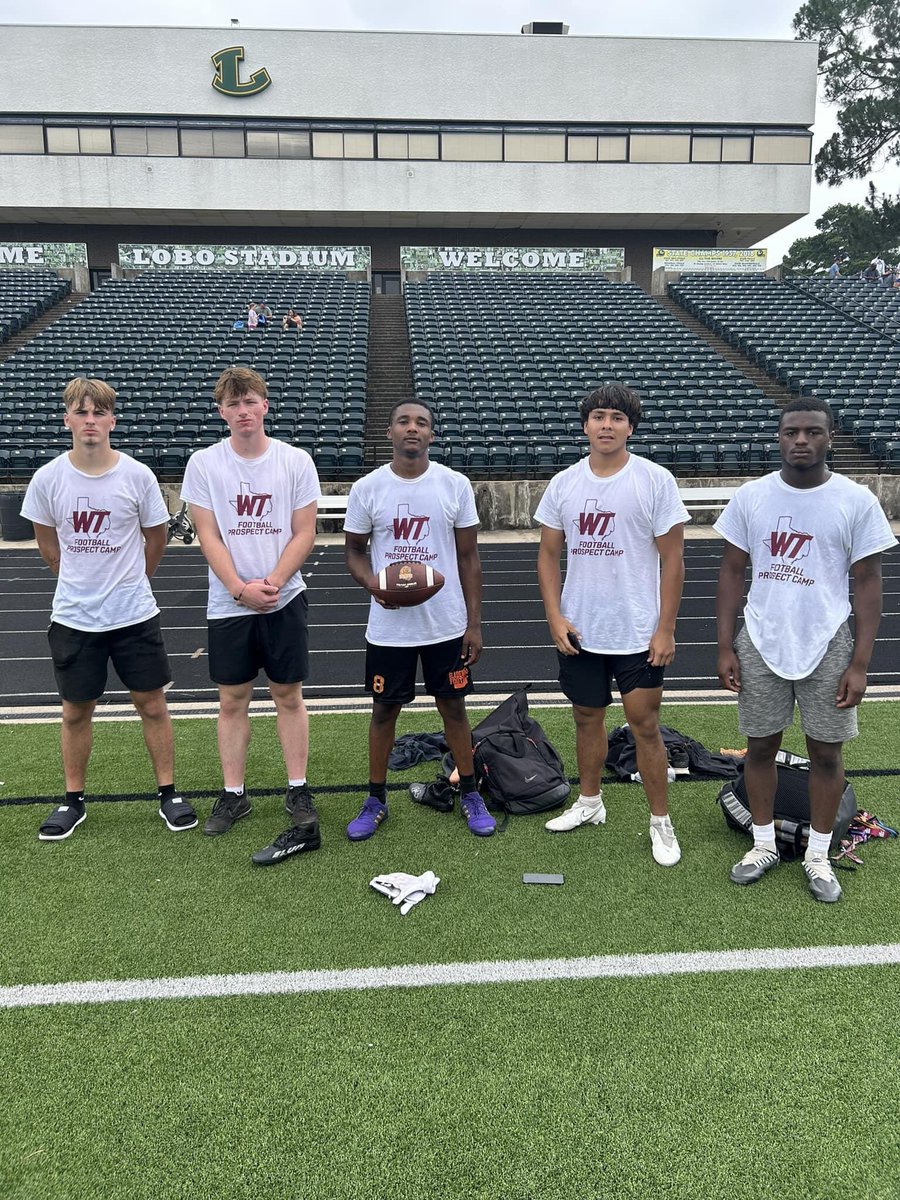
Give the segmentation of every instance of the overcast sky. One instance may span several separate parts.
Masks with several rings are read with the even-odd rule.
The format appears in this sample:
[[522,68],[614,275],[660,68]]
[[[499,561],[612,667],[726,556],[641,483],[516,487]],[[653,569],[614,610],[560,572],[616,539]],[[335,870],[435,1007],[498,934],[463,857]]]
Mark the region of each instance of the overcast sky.
[[[230,28],[234,17],[246,28],[384,29],[515,33],[529,20],[564,20],[573,34],[632,36],[695,36],[792,39],[792,20],[801,0],[754,0],[731,7],[718,0],[634,0],[629,4],[603,5],[585,0],[457,0],[452,4],[423,0],[416,2],[377,0],[354,2],[350,0],[266,0],[249,8],[235,0],[208,0],[186,4],[181,0],[78,0],[0,0],[0,22],[36,24],[182,25]],[[793,240],[815,232],[814,219],[833,203],[859,203],[867,193],[867,180],[858,180],[835,189],[813,184],[810,216],[766,240],[770,265],[779,261]],[[815,130],[815,148],[834,130],[833,114],[820,103]],[[874,177],[877,188],[896,194],[900,189],[900,167],[879,171]]]

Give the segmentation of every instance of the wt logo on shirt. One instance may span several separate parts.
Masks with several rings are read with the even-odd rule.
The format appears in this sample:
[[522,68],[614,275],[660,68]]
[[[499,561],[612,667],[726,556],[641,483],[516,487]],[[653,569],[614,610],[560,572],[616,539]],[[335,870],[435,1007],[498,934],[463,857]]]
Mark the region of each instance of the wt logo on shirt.
[[426,515],[416,515],[410,513],[409,505],[405,503],[398,505],[396,516],[393,520],[393,535],[395,539],[418,543],[428,536],[430,529],[430,517]]
[[76,506],[69,521],[76,533],[91,534],[96,535],[106,532],[110,526],[110,510],[101,510],[93,507],[88,497],[77,497]]
[[789,516],[781,516],[778,521],[776,529],[770,534],[768,539],[764,539],[764,543],[769,549],[772,557],[779,557],[784,561],[794,561],[807,557],[810,551],[810,545],[813,539],[812,534],[794,530]]
[[599,509],[596,500],[586,500],[584,509],[573,523],[577,527],[579,535],[602,538],[615,533],[615,513]]
[[256,493],[252,492],[249,482],[241,482],[240,491],[231,503],[239,516],[261,518],[272,512],[272,494]]

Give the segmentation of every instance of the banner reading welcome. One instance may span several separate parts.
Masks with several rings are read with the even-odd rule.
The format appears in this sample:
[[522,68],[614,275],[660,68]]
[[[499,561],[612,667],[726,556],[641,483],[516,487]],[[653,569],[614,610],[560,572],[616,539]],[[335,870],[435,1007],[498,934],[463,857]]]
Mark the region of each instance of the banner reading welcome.
[[767,249],[689,248],[664,248],[654,247],[652,262],[654,270],[661,268],[673,272],[708,272],[749,273],[766,271]]
[[576,271],[593,272],[620,271],[624,269],[624,247],[557,248],[537,247],[457,247],[401,246],[401,265],[407,271]]
[[306,269],[320,271],[367,271],[371,261],[371,247],[351,246],[216,245],[120,244],[118,248],[119,265],[125,269],[161,268],[166,269],[220,269],[224,268],[253,269]]
[[82,243],[35,242],[31,243],[15,242],[0,243],[0,267],[37,266],[50,268],[88,266],[87,245]]

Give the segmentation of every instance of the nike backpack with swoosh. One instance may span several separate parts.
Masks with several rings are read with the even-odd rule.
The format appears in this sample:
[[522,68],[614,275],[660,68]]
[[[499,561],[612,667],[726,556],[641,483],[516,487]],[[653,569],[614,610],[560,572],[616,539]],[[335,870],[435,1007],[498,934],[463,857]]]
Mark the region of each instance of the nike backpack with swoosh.
[[520,690],[509,697],[472,731],[475,774],[480,792],[490,806],[515,815],[539,813],[562,806],[571,791],[560,756],[537,721],[529,715],[526,690]]

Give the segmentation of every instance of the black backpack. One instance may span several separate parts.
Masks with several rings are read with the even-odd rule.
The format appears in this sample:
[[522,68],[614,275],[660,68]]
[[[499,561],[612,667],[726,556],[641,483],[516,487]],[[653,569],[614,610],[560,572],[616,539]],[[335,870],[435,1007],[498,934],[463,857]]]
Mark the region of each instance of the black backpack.
[[520,690],[509,697],[472,731],[476,781],[483,796],[490,805],[509,814],[534,814],[561,807],[571,791],[560,756],[537,721],[529,715],[526,690]]
[[[808,788],[809,760],[780,749],[776,755],[776,767],[778,779],[774,808],[774,818],[777,849],[783,858],[792,859],[800,857],[805,851],[809,835],[810,810]],[[718,802],[730,827],[743,833],[751,833],[752,818],[741,763],[738,777],[724,786],[719,793]],[[851,784],[847,783],[837,813],[832,840],[832,850],[837,850],[858,810],[857,799]]]

